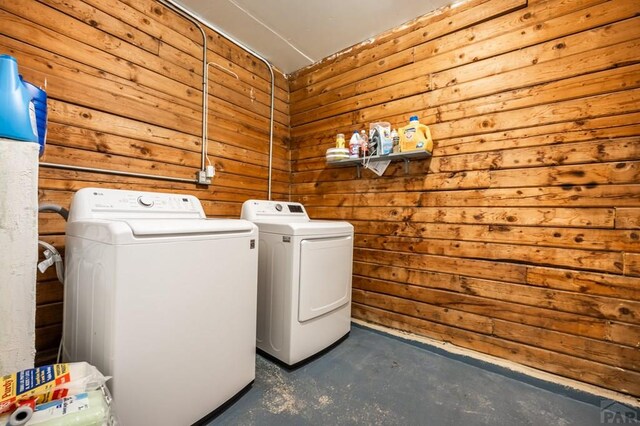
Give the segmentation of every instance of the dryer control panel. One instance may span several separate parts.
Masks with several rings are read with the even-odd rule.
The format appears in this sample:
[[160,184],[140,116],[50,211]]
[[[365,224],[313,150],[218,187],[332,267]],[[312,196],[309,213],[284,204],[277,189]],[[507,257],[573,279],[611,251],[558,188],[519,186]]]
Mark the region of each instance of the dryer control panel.
[[260,200],[249,200],[243,203],[241,218],[252,221],[260,221],[261,218],[271,220],[281,218],[290,221],[308,221],[310,220],[302,204],[293,202]]
[[71,204],[69,222],[84,219],[106,219],[139,218],[159,219],[172,218],[206,218],[200,202],[196,197],[189,195],[106,189],[96,188],[83,188],[76,193]]

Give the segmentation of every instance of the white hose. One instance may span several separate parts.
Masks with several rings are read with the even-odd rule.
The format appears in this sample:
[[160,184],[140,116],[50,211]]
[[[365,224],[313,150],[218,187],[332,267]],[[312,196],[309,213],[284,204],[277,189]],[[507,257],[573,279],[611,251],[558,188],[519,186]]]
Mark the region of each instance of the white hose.
[[44,254],[45,260],[39,263],[38,268],[42,274],[52,265],[55,264],[57,278],[60,282],[64,284],[64,266],[62,258],[60,254],[55,247],[48,243],[39,240],[38,244],[44,248],[45,248]]
[[[39,240],[38,244],[45,248],[44,254],[45,258],[42,262],[38,263],[38,268],[42,274],[52,265],[55,264],[57,279],[64,285],[64,265],[62,257],[56,248],[50,244]],[[69,211],[63,207],[53,204],[40,204],[38,211],[41,212],[46,212],[48,211],[57,213],[64,218],[65,221],[68,221]],[[63,346],[63,337],[61,337],[57,355],[56,362],[59,363]]]

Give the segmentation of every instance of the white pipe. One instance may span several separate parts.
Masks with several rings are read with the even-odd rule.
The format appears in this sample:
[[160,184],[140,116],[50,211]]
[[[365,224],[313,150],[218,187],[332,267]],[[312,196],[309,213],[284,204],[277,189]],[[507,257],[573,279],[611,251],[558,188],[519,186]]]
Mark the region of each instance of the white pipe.
[[82,171],[89,172],[96,172],[100,173],[118,175],[134,177],[147,178],[170,181],[193,183],[197,183],[197,179],[190,179],[148,174],[105,169],[90,167],[76,166],[52,163],[40,162],[39,165],[45,167],[61,169]]
[[[163,0],[157,0],[161,3],[165,5],[191,22],[200,30],[203,38],[203,79],[202,84],[203,90],[202,101],[202,121],[201,162],[201,167],[200,171],[206,171],[206,166],[208,139],[207,125],[208,107],[208,80],[206,76],[207,66],[207,36],[198,19],[191,14],[184,12],[181,8],[170,2]],[[199,183],[198,178],[192,179],[178,178],[167,176],[147,174],[141,173],[127,172],[90,167],[85,167],[59,164],[55,163],[40,162],[39,166],[44,167],[53,168],[118,175],[136,177],[148,178],[160,180],[193,183]]]
[[[170,0],[157,0],[162,4],[189,20],[200,30],[203,36],[203,64],[202,129],[201,171],[206,171],[208,136],[208,92],[207,63],[206,59],[207,51],[207,39],[206,34],[200,24],[201,23],[254,56],[266,64],[270,72],[271,78],[270,117],[269,146],[268,173],[268,199],[271,200],[272,182],[273,140],[274,116],[274,102],[275,78],[272,65],[265,58],[217,28],[206,22],[183,7]],[[198,179],[189,179],[158,175],[120,171],[88,167],[42,162],[38,164],[43,167],[92,172],[160,180],[193,183],[198,183]]]
[[202,131],[201,129],[202,139],[201,172],[206,170],[206,161],[208,154],[207,150],[208,140],[208,82],[207,73],[208,69],[207,60],[207,37],[205,32],[200,24],[200,20],[192,14],[187,12],[185,9],[168,0],[157,0],[162,4],[168,7],[172,10],[191,22],[198,28],[202,35],[203,40],[202,69]]
[[272,171],[273,149],[273,140],[274,106],[274,82],[275,78],[272,66],[266,61],[271,74],[271,94],[270,117],[270,125],[269,148],[268,178],[268,200],[272,199],[271,193],[272,191]]
[[[174,0],[157,0],[162,3],[170,6],[173,10],[180,10],[184,14],[213,30],[229,41],[251,54],[260,60],[266,65],[270,72],[271,77],[270,118],[269,145],[268,176],[268,199],[271,200],[272,180],[272,168],[273,146],[274,111],[275,76],[272,66],[267,59],[213,25],[205,21],[200,17],[194,14],[183,6],[175,3]],[[206,70],[202,74],[206,76]],[[206,61],[204,68],[206,69]]]

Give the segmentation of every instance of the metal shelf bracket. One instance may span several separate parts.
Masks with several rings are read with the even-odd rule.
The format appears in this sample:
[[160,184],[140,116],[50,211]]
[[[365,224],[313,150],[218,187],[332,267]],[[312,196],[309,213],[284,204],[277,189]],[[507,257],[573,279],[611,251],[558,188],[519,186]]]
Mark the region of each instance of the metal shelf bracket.
[[[398,161],[402,160],[404,163],[404,169],[405,175],[408,175],[410,171],[409,167],[411,159],[423,159],[431,156],[430,152],[417,150],[419,151],[414,151],[397,153],[381,156],[374,156],[366,160],[371,162],[386,161],[388,160],[393,161]],[[335,167],[356,166],[356,175],[358,179],[361,178],[362,158],[352,159],[348,159],[331,162],[327,162],[327,165]]]

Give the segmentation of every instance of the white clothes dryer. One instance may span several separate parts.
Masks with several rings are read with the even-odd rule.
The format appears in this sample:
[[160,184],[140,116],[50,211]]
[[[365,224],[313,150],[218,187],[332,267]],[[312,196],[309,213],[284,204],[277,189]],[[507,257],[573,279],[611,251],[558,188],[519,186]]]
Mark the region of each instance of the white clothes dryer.
[[301,203],[254,200],[248,200],[243,204],[241,217],[256,224],[259,229],[257,348],[290,366],[300,363],[345,337],[350,332],[353,246],[353,227],[349,222],[311,220]]
[[66,233],[66,268],[63,353],[65,361],[87,361],[112,378],[108,383],[113,395],[116,414],[123,425],[180,425],[191,424],[205,417],[247,387],[255,379],[255,349],[257,281],[257,228],[249,221],[229,219],[207,219],[198,199],[190,195],[167,194],[92,188],[78,190],[73,198]]

